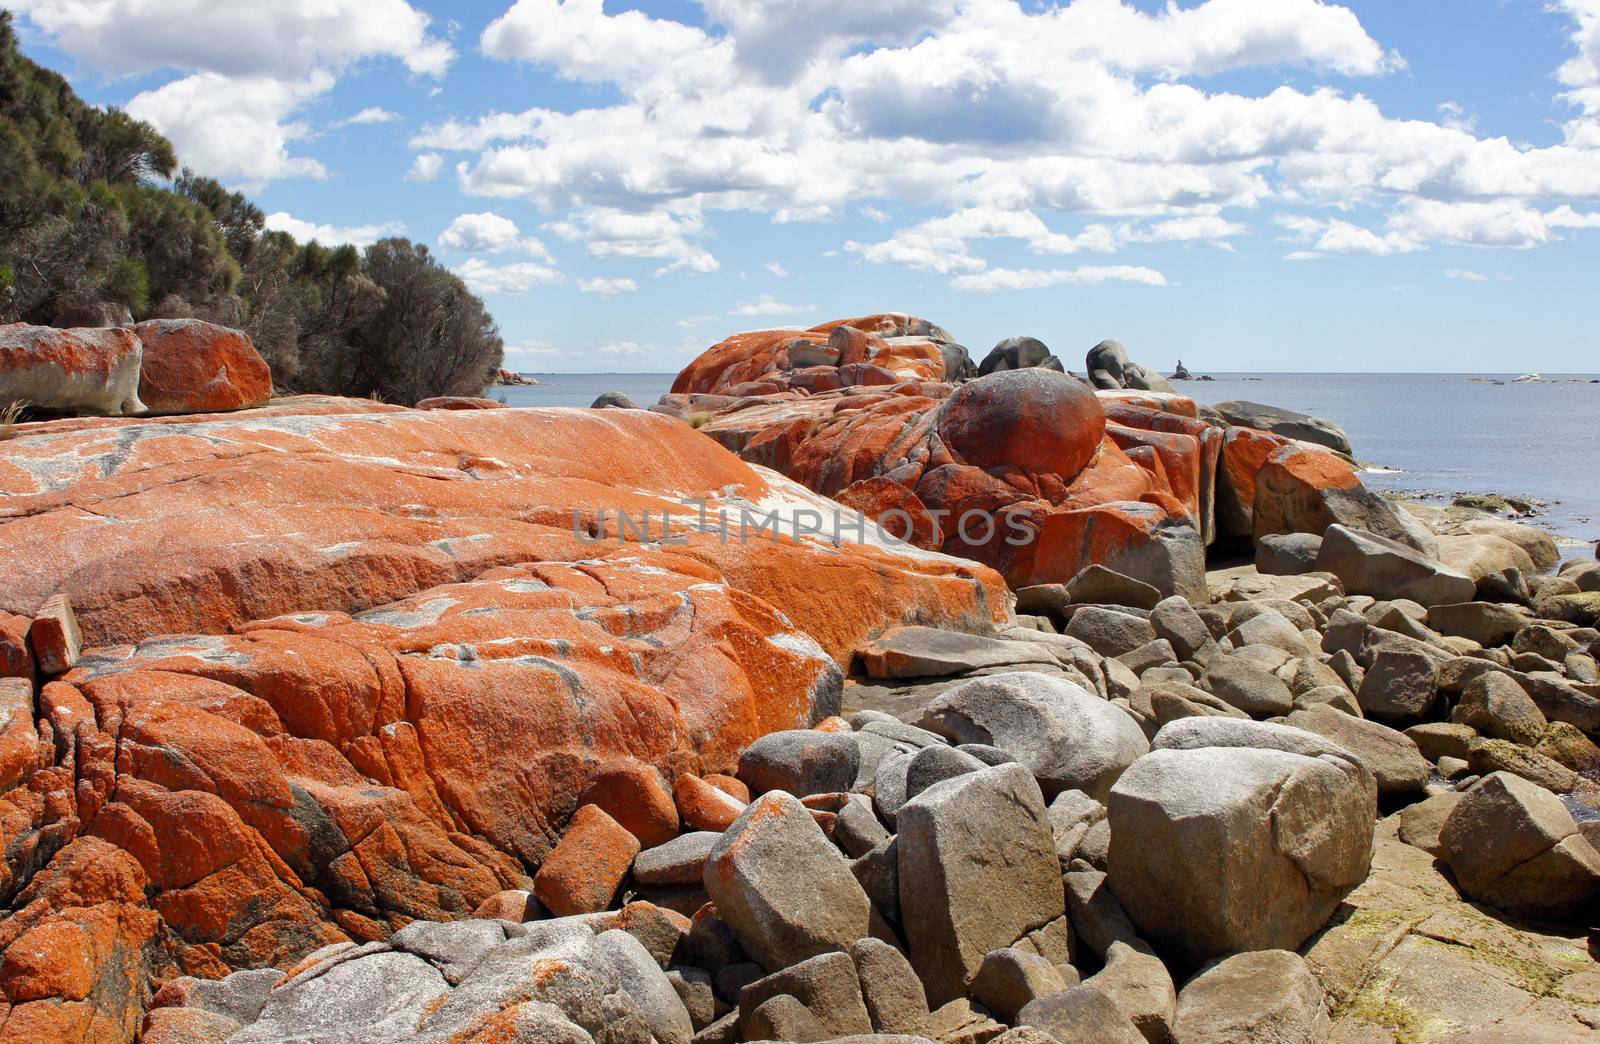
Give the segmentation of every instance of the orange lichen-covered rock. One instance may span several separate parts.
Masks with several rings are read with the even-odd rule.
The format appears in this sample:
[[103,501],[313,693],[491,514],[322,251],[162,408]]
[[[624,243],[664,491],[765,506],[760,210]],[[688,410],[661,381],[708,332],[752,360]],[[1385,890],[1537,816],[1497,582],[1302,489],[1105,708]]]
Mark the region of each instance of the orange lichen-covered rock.
[[47,599],[39,609],[29,628],[28,640],[39,668],[44,674],[60,674],[72,668],[77,662],[81,652],[82,634],[70,601],[64,594],[56,594]]
[[[965,368],[896,367],[889,356],[918,340],[950,349],[950,336],[931,324],[892,314],[826,323],[807,331],[767,331],[737,335],[710,348],[686,368],[656,409],[690,419],[699,430],[753,463],[772,468],[879,521],[884,538],[975,560],[998,569],[1013,586],[1066,580],[1084,566],[1098,561],[1153,582],[1162,592],[1202,595],[1203,549],[1220,537],[1249,538],[1256,532],[1257,479],[1273,454],[1291,443],[1270,433],[1205,423],[1194,400],[1170,392],[1096,391],[1080,379],[1042,368],[1001,371],[967,382]],[[1346,505],[1370,497],[1358,482],[1296,458],[1286,468],[1316,501]],[[1324,510],[1293,511],[1292,494],[1268,507],[1272,525],[1319,533]],[[873,365],[896,382],[872,386],[846,371]]]
[[[634,522],[673,511],[680,526],[723,496],[788,517],[805,494],[781,478],[756,471],[671,418],[644,411],[444,411],[253,416],[249,411],[195,425],[145,424],[53,432],[36,426],[5,444],[0,461],[0,540],[11,552],[0,610],[29,614],[59,589],[70,595],[88,645],[131,641],[153,633],[216,632],[256,619],[304,610],[359,611],[500,565],[535,560],[579,561],[632,537],[619,526],[619,512]],[[859,546],[843,556],[805,541],[726,543],[702,527],[670,534],[679,552],[752,592],[805,624],[832,655],[843,657],[869,630],[883,626],[882,613],[968,615],[950,622],[978,628],[1005,611],[999,579],[952,561],[936,562]],[[789,582],[815,566],[858,576],[862,590],[878,589],[865,606],[810,583]]]
[[936,432],[958,461],[985,469],[1016,467],[1029,472],[1060,476],[1065,482],[1079,474],[1097,452],[1105,432],[1105,413],[1092,390],[1080,381],[1060,373],[1035,368],[999,372],[959,387],[942,406]]
[[1333,523],[1378,534],[1407,545],[1431,557],[1438,557],[1438,543],[1429,531],[1363,485],[1353,469],[1341,456],[1293,442],[1271,453],[1257,474],[1252,522],[1253,536],[1300,532],[1321,534]]
[[185,414],[235,410],[265,404],[271,397],[273,388],[270,370],[246,333],[195,319],[157,319],[136,324],[132,330],[144,346],[138,392],[147,410],[153,413]]
[[680,822],[672,792],[656,768],[637,759],[620,759],[601,768],[580,800],[584,805],[593,804],[602,809],[637,838],[643,848],[650,848],[663,844],[678,835]]
[[597,912],[608,907],[640,850],[639,840],[597,805],[583,805],[573,815],[561,840],[546,858],[535,877],[535,894],[543,905],[557,916]]
[[674,784],[674,793],[680,817],[684,823],[696,830],[718,832],[725,831],[744,810],[748,799],[736,798],[726,790],[712,785],[690,773],[680,773]]
[[[900,313],[885,313],[827,323],[807,330],[758,331],[734,335],[705,352],[681,372],[670,390],[677,394],[708,393],[759,394],[753,385],[765,381],[772,392],[792,387],[818,391],[902,380],[941,381],[947,370],[944,347],[950,343],[949,334],[924,320]],[[822,366],[838,374],[829,376],[816,371]]]
[[1291,443],[1282,437],[1254,429],[1231,427],[1225,433],[1216,480],[1216,521],[1221,536],[1252,536],[1257,477],[1269,457]]
[[49,413],[138,414],[145,411],[139,397],[142,344],[132,330],[124,328],[57,329],[19,324],[0,325],[0,403],[27,402],[35,410]]
[[508,889],[497,893],[479,905],[473,912],[472,917],[479,919],[501,919],[521,923],[539,918],[541,908],[532,893],[526,889]]
[[[234,969],[291,965],[327,944],[381,939],[410,921],[460,918],[530,890],[563,834],[575,845],[587,818],[607,816],[622,851],[671,835],[690,779],[736,813],[743,805],[695,777],[734,770],[743,747],[769,731],[809,726],[838,710],[841,659],[865,637],[913,618],[980,630],[1007,612],[1000,577],[972,563],[870,543],[843,547],[786,528],[741,542],[727,538],[722,511],[747,508],[779,521],[829,504],[808,489],[747,464],[674,419],[640,411],[403,411],[321,399],[175,424],[165,420],[32,423],[0,448],[0,542],[9,554],[4,610],[24,620],[56,593],[70,597],[88,644],[75,665],[34,694],[31,678],[8,678],[0,716],[0,895],[13,909],[0,923],[0,992],[4,1033],[38,1039],[132,1039],[151,983],[178,973],[215,978]],[[47,967],[17,948],[43,941],[73,959]]]
[[735,776],[718,773],[713,773],[704,776],[704,782],[732,797],[742,804],[748,804],[752,796],[748,787]]
[[9,677],[31,678],[34,666],[32,653],[28,644],[28,633],[31,623],[26,617],[0,611],[0,678]]

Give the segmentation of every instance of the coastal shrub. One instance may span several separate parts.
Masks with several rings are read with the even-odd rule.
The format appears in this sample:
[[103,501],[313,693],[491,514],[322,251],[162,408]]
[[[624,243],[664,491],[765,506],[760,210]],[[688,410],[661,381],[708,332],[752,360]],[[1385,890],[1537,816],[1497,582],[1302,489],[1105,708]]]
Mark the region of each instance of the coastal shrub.
[[280,391],[382,396],[389,402],[408,403],[433,395],[478,394],[492,381],[504,348],[484,304],[420,245],[393,238],[361,251],[351,246],[327,247],[266,229],[264,213],[248,198],[199,173],[179,168],[173,147],[156,128],[118,109],[84,104],[64,78],[21,55],[8,11],[0,13],[0,320],[47,325],[96,325],[149,318],[197,318],[241,328],[254,339]]

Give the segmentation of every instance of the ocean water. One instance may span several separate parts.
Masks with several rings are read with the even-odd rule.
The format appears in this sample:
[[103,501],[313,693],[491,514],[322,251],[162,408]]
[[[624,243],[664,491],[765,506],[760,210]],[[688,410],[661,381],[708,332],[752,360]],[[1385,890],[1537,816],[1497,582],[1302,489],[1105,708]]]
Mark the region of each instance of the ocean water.
[[[1540,515],[1524,520],[1575,541],[1600,542],[1600,384],[1562,383],[1560,375],[1547,375],[1551,382],[1514,384],[1511,375],[1415,374],[1215,373],[1213,381],[1180,382],[1178,389],[1204,403],[1244,399],[1312,414],[1340,424],[1350,436],[1356,456],[1371,465],[1362,478],[1375,489],[1400,491],[1443,505],[1462,493],[1491,493],[1531,498],[1545,503]],[[491,388],[490,394],[516,406],[587,406],[604,391],[621,390],[642,405],[652,404],[670,388],[674,374],[616,373],[612,374],[538,374],[540,386]],[[1498,385],[1470,380],[1481,375],[1506,382]],[[1576,542],[1567,554],[1586,553]]]

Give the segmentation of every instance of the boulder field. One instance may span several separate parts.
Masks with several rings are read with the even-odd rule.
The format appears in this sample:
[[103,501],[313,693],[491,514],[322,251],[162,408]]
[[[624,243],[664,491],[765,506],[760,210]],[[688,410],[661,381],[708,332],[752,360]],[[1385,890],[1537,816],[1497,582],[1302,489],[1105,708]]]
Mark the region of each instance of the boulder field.
[[[1031,337],[1005,340],[979,366],[936,324],[890,313],[801,330],[738,335],[702,354],[653,412],[611,398],[591,410],[513,409],[457,398],[415,409],[308,395],[229,412],[64,418],[16,425],[0,448],[0,1039],[151,1042],[376,1042],[1038,1044],[1582,1039],[1600,1033],[1600,970],[1589,942],[1600,910],[1599,562],[1563,563],[1542,533],[1479,516],[1428,516],[1370,494],[1341,455],[1215,418],[1154,384],[1114,341],[1090,352],[1097,392]],[[203,342],[186,326],[155,334],[70,331],[112,353]],[[196,394],[215,371],[189,361],[165,370],[174,399],[230,411],[236,403]],[[1029,540],[975,539],[960,517],[1009,509]],[[1206,574],[1207,545],[1250,540],[1256,566]]]
[[776,470],[883,523],[886,530],[917,545],[986,563],[1015,587],[1064,582],[1092,563],[1105,564],[1167,593],[1203,598],[1206,548],[1220,539],[1252,539],[1272,534],[1321,532],[1337,521],[1437,554],[1432,537],[1362,485],[1348,460],[1321,447],[1255,428],[1202,420],[1199,406],[1161,382],[1158,392],[1117,342],[1099,344],[1087,354],[1095,384],[1064,373],[1058,360],[1033,338],[1014,338],[996,347],[976,380],[961,380],[968,353],[937,325],[905,314],[881,314],[806,329],[742,333],[715,345],[686,367],[656,409],[683,418],[742,457]]

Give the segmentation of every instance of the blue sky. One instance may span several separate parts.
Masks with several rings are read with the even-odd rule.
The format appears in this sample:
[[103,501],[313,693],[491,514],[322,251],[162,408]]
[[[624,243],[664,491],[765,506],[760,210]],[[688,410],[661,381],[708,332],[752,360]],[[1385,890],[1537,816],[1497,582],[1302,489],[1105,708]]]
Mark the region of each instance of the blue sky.
[[124,106],[164,129],[189,165],[249,191],[279,227],[332,242],[399,232],[430,245],[484,297],[507,339],[509,366],[530,371],[673,371],[726,334],[892,309],[939,321],[979,357],[1003,336],[1034,334],[1072,363],[1102,337],[1118,337],[1146,364],[1211,370],[1586,371],[1600,359],[1600,0],[1212,0],[1208,2],[977,0],[524,0],[449,5],[382,0],[12,0],[27,54],[65,73],[90,101]]

